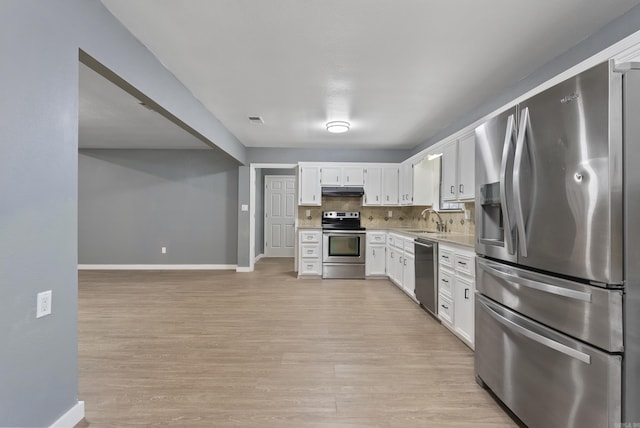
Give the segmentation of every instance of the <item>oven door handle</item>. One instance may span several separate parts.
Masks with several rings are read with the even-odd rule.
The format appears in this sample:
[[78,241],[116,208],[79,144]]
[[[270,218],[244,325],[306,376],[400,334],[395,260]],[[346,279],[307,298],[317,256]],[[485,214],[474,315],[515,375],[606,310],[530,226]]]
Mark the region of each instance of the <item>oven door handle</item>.
[[359,231],[338,230],[333,231],[323,231],[324,236],[330,236],[334,235],[339,236],[347,234],[348,235],[353,235],[361,237],[362,236],[366,236],[366,233]]

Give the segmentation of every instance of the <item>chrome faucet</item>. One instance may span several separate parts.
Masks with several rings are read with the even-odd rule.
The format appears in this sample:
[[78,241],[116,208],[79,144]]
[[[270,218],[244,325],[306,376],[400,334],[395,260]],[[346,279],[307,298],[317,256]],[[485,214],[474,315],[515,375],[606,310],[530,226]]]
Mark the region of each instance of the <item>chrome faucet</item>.
[[426,219],[426,212],[430,212],[434,213],[438,217],[438,221],[436,223],[436,227],[437,231],[442,232],[446,232],[446,224],[442,219],[439,213],[433,209],[427,208],[428,209],[424,209],[421,213],[421,216]]

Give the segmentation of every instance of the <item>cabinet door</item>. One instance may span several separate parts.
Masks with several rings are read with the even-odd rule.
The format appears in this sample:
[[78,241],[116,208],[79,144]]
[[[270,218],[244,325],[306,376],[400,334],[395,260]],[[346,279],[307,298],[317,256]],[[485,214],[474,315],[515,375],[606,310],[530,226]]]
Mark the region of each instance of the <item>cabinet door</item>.
[[300,168],[299,173],[299,205],[305,205],[320,206],[321,204],[320,184],[319,167],[309,167],[305,166]]
[[475,181],[474,177],[475,171],[475,134],[471,134],[460,139],[458,143],[458,181],[457,185],[458,195],[458,199],[462,200],[474,198],[474,186]]
[[400,169],[399,185],[400,195],[399,199],[400,205],[411,205],[413,202],[413,165],[411,161],[408,161],[401,164]]
[[342,167],[330,167],[324,166],[320,169],[321,183],[322,186],[342,186]]
[[453,141],[444,146],[443,151],[441,169],[442,167],[442,200],[445,201],[457,200],[457,141]]
[[343,167],[342,172],[342,185],[347,186],[362,186],[364,183],[364,167]]
[[397,258],[396,259],[396,267],[395,271],[396,281],[395,281],[398,286],[403,287],[404,277],[403,278],[404,268],[404,252],[401,250],[396,249]]
[[367,276],[381,276],[386,274],[386,253],[384,245],[367,245],[367,251],[365,271]]
[[407,293],[415,297],[415,258],[414,254],[405,253],[403,263],[403,287]]
[[370,167],[365,169],[364,182],[364,205],[382,205],[382,168],[376,167]]
[[399,201],[399,171],[398,167],[384,167],[382,173],[382,194],[383,196],[382,205],[398,205]]
[[392,282],[395,282],[396,259],[396,254],[394,249],[392,245],[388,245],[386,252],[386,258],[387,258],[386,262],[387,274],[389,278]]
[[474,344],[474,287],[472,282],[457,275],[455,282],[454,311],[454,323],[456,332],[468,342]]

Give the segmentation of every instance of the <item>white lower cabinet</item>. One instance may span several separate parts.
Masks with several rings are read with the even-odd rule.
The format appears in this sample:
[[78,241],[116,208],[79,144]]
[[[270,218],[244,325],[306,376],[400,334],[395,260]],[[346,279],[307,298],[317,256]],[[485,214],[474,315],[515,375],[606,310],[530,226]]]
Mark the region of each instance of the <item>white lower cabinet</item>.
[[322,233],[320,230],[306,229],[299,229],[298,240],[298,277],[321,277],[322,273]]
[[474,303],[475,281],[475,254],[470,250],[460,247],[441,243],[439,247],[438,302],[438,315],[442,323],[464,342],[473,349],[474,345]]
[[386,247],[387,233],[383,231],[366,231],[366,254],[365,273],[366,277],[386,277],[387,273],[387,254]]
[[400,288],[415,301],[415,258],[414,239],[397,234],[389,233],[387,243],[387,269],[389,278]]

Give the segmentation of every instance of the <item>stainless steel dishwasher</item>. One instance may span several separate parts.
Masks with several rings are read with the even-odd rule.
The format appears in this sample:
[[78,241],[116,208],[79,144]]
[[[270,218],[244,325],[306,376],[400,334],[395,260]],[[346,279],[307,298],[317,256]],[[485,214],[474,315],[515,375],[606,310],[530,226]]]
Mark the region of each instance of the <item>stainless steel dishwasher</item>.
[[433,315],[437,317],[437,242],[432,241],[424,238],[415,238],[415,295],[420,304]]

